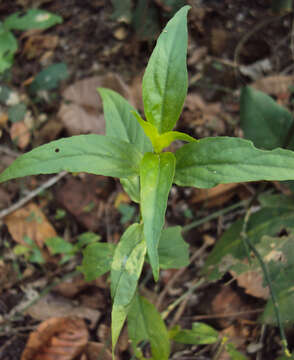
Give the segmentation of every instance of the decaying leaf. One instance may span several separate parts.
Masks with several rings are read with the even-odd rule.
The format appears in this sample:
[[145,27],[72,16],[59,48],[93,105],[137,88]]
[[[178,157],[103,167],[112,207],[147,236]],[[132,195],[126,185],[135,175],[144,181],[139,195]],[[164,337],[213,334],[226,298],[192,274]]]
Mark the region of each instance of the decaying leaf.
[[103,87],[111,89],[119,93],[124,97],[128,99],[132,102],[131,96],[128,87],[119,76],[111,73],[104,76],[97,76],[81,80],[68,87],[63,93],[64,102],[59,109],[58,115],[70,135],[75,135],[83,133],[88,133],[105,134],[105,125],[104,118],[102,114],[102,104],[97,92],[97,87]]
[[289,91],[289,87],[293,85],[294,81],[294,76],[292,75],[289,76],[285,75],[274,75],[270,76],[267,76],[262,78],[251,84],[251,86],[260,91],[262,91],[268,94],[278,96],[281,94],[290,92]]
[[87,357],[87,360],[99,360],[97,359],[106,360],[111,360],[112,358],[111,353],[104,344],[96,342],[89,342],[87,346],[86,345],[85,353]]
[[52,317],[65,317],[72,316],[81,317],[87,319],[90,323],[90,328],[94,328],[96,325],[101,315],[100,311],[83,306],[80,305],[76,306],[73,301],[57,295],[49,294],[43,297],[37,302],[30,307],[28,309],[26,313],[32,317],[37,320],[44,320],[49,319]]
[[88,341],[88,332],[85,324],[83,320],[75,317],[62,317],[58,318],[56,317],[47,320],[40,324],[36,331],[32,332],[22,355],[21,360],[72,360],[82,353],[86,346]]
[[48,220],[42,211],[37,205],[33,203],[29,203],[29,204],[5,217],[4,221],[7,226],[10,233],[13,239],[18,243],[22,245],[28,245],[24,240],[25,235],[26,236],[33,240],[37,244],[39,248],[43,248],[47,238],[58,236],[54,228]]
[[28,144],[29,144],[31,136],[29,127],[28,127],[24,121],[20,121],[12,124],[10,130],[10,134],[11,138],[17,145],[20,149],[25,149]]

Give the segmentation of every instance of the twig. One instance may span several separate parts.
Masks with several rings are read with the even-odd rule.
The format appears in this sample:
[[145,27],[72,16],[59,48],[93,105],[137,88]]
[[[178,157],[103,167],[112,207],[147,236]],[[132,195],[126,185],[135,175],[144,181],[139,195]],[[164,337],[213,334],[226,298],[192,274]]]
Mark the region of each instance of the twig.
[[39,194],[44,190],[52,186],[57,183],[60,179],[67,175],[67,172],[63,171],[57,175],[51,178],[36,189],[32,191],[23,198],[21,199],[17,202],[6,209],[0,211],[0,219],[4,218],[6,216],[14,211],[18,209],[28,202]]
[[[168,282],[164,288],[161,292],[156,303],[156,309],[160,309],[162,303],[167,293],[172,287],[176,281],[180,278],[187,269],[189,265],[187,266],[182,268],[178,270]],[[189,264],[190,264],[204,252],[209,245],[210,244],[205,243],[191,256]]]
[[191,294],[205,282],[205,279],[203,278],[199,279],[196,284],[192,286],[189,290],[182,295],[172,303],[169,305],[165,311],[161,312],[161,315],[163,320],[167,318],[170,312],[174,310],[178,304],[180,304],[185,298]]
[[198,315],[193,317],[192,319],[197,321],[201,320],[205,320],[222,318],[233,317],[237,317],[241,315],[253,314],[262,312],[265,310],[263,309],[257,309],[253,310],[249,310],[236,312],[227,313],[223,313],[206,315]]

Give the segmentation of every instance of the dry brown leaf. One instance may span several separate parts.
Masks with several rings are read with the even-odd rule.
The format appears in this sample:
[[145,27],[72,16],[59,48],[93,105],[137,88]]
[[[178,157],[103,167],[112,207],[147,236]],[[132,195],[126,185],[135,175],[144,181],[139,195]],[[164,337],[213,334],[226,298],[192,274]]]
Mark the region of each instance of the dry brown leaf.
[[262,271],[250,271],[243,273],[239,275],[233,271],[230,271],[231,275],[235,278],[237,282],[240,287],[244,288],[246,294],[256,297],[266,299],[264,300],[268,299],[269,295],[269,291],[268,287],[264,287],[263,284],[263,276],[261,272]]
[[211,44],[211,50],[214,55],[222,55],[227,46],[228,36],[229,38],[229,33],[225,30],[221,28],[213,28],[212,27],[210,40]]
[[45,50],[54,50],[58,44],[59,39],[58,36],[39,34],[34,34],[30,36],[29,37],[24,44],[23,53],[28,59],[32,59],[41,56],[41,55],[44,51]]
[[[211,304],[213,314],[224,314],[222,315],[233,313],[244,312],[248,307],[242,298],[238,294],[237,292],[233,290],[230,286],[223,286],[216,296],[214,298]],[[248,318],[247,314],[243,315],[236,315],[236,317],[231,316],[226,318],[226,317],[218,319],[219,326],[223,328],[229,327],[236,318],[241,319]]]
[[97,76],[81,80],[68,87],[62,94],[65,101],[62,105],[58,113],[59,117],[64,124],[67,130],[70,135],[76,135],[82,133],[90,133],[105,134],[105,125],[104,118],[102,114],[102,103],[97,91],[97,87],[103,87],[111,89],[119,93],[133,103],[132,97],[127,86],[119,76],[115,74],[110,73],[104,76]]
[[37,330],[31,333],[21,358],[21,360],[73,360],[82,353],[86,346],[88,341],[88,332],[85,324],[83,320],[75,317],[60,317],[62,318],[55,317],[45,321],[38,326]]
[[87,307],[79,305],[75,305],[73,301],[57,295],[55,294],[48,294],[42,298],[28,309],[26,313],[32,317],[37,320],[45,320],[50,318],[54,316],[63,317],[71,316],[75,316],[87,319],[90,323],[90,328],[94,328],[100,318],[101,314],[97,309],[91,309]]
[[268,76],[256,81],[256,82],[252,83],[251,86],[260,91],[262,91],[266,93],[271,95],[278,96],[282,94],[289,93],[289,86],[293,85],[294,83],[294,76],[292,75],[287,76],[285,75],[271,75],[273,76]]
[[13,123],[10,129],[10,134],[11,138],[17,145],[20,149],[24,149],[29,144],[31,135],[30,133],[30,129],[29,128],[24,121],[18,121],[20,122]]
[[205,207],[211,207],[221,205],[227,201],[236,194],[237,188],[241,185],[237,183],[231,183],[229,184],[221,184],[212,188],[208,189],[193,189],[193,192],[190,198],[191,204],[196,204],[201,202],[205,202]]
[[4,128],[8,121],[8,114],[3,112],[4,113],[0,113],[0,128]]
[[4,223],[7,225],[9,232],[14,240],[18,243],[22,245],[27,245],[27,243],[23,240],[25,235],[34,240],[41,250],[44,246],[46,239],[57,236],[57,234],[54,228],[43,213],[41,209],[34,203],[30,203],[22,208],[15,211],[9,215],[4,218]]
[[99,359],[104,360],[112,360],[112,356],[110,351],[108,350],[104,344],[96,342],[88,342],[88,343],[85,350],[86,358],[88,360],[95,360]]

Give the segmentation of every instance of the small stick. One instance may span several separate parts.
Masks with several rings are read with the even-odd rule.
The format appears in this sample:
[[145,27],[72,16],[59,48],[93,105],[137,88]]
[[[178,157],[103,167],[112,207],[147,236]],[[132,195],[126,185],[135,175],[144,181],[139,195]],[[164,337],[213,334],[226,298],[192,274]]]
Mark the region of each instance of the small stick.
[[4,217],[18,209],[35,197],[39,194],[44,190],[52,186],[57,183],[60,179],[64,177],[67,173],[66,171],[62,171],[57,175],[51,178],[40,186],[28,194],[17,202],[6,209],[0,211],[0,219],[4,218]]

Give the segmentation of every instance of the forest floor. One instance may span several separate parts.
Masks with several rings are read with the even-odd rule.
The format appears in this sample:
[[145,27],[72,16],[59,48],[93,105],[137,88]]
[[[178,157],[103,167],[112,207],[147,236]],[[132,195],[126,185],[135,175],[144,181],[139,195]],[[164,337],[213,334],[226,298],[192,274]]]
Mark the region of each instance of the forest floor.
[[[122,233],[138,214],[138,207],[127,197],[118,180],[84,173],[30,177],[0,184],[0,360],[20,360],[30,334],[40,322],[58,317],[76,316],[84,319],[91,345],[78,359],[97,359],[97,349],[104,346],[109,347],[110,339],[111,301],[107,274],[90,283],[74,270],[83,261],[80,253],[60,265],[60,255],[51,255],[44,243],[47,237],[59,236],[71,243],[75,243],[80,235],[86,232],[93,232],[101,237],[101,241],[117,243]],[[18,122],[10,122],[7,105],[0,105],[0,172],[20,154],[37,146],[62,137],[85,133],[104,133],[105,128],[101,101],[95,89],[100,86],[116,90],[130,101],[137,109],[142,110],[141,90],[142,76],[155,42],[158,33],[143,35],[129,23],[114,18],[111,2],[106,0],[17,0],[0,2],[0,20],[13,13],[37,6],[61,16],[64,22],[44,31],[16,32],[19,48],[9,76],[0,82],[9,86],[26,105],[26,116]],[[239,97],[242,86],[250,84],[272,96],[281,104],[291,109],[291,94],[289,87],[293,82],[293,14],[273,15],[268,1],[262,0],[190,0],[191,9],[188,18],[189,39],[188,54],[189,90],[177,129],[198,138],[209,136],[243,136],[239,123]],[[232,223],[246,213],[242,205],[232,210],[232,206],[252,197],[260,184],[252,183],[220,185],[206,190],[173,187],[168,203],[166,224],[187,226],[184,237],[190,248],[191,264],[181,270],[162,270],[158,284],[152,281],[148,265],[144,268],[141,292],[162,312],[183,295],[183,300],[167,315],[166,322],[168,327],[178,324],[185,328],[191,328],[193,322],[202,321],[214,327],[249,359],[275,359],[280,353],[281,345],[276,327],[263,327],[258,320],[266,301],[264,293],[260,294],[254,287],[260,287],[260,281],[254,277],[241,280],[228,273],[218,282],[207,282],[192,293],[187,292],[201,277],[201,270],[213,246]],[[28,91],[28,87],[41,70],[54,63],[64,63],[69,74],[55,89],[42,91],[33,97]],[[214,345],[198,346],[173,344],[171,359],[231,359],[226,350],[216,356],[218,347]],[[44,262],[17,254],[15,245],[25,245],[24,236],[30,237],[34,241],[33,247]],[[132,354],[125,329],[117,347],[118,359],[132,359]],[[161,0],[154,0],[159,14],[155,28],[162,29],[170,13]],[[283,191],[278,183],[267,183],[266,188],[278,192]],[[287,332],[290,345],[294,345],[293,333]],[[36,191],[27,203],[18,202]],[[43,186],[50,178],[54,179],[47,189]],[[101,358],[108,359],[107,351]],[[15,203],[17,209],[10,210]],[[69,360],[75,357],[63,357]]]

